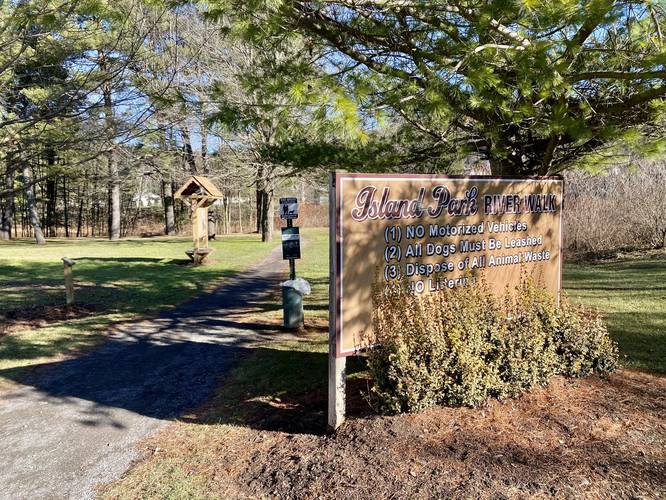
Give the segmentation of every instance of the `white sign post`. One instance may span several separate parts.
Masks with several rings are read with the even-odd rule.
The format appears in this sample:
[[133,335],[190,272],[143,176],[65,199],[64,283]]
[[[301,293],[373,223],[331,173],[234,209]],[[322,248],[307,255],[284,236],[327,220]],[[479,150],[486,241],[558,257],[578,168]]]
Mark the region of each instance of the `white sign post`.
[[338,243],[336,187],[336,173],[331,173],[329,183],[329,235],[330,241],[329,250],[329,345],[328,382],[328,418],[327,427],[330,432],[334,432],[345,421],[346,393],[346,358],[335,356],[339,349],[338,342],[337,327],[338,303],[335,299],[338,282],[337,264],[339,247]]

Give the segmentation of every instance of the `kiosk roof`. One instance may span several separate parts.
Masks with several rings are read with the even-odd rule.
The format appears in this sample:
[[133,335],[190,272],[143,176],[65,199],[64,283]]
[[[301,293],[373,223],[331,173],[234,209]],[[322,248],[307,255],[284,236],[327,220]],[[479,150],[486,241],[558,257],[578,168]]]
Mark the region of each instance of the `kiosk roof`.
[[201,176],[191,176],[178,190],[174,195],[175,198],[185,199],[193,196],[193,195],[211,198],[223,198],[223,194],[219,190],[207,177]]

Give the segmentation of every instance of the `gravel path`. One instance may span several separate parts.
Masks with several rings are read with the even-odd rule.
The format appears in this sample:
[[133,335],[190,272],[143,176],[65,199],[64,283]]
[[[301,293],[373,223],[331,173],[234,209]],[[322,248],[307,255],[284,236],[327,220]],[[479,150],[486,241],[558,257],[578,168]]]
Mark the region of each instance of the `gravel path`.
[[247,273],[230,280],[214,292],[200,297],[155,319],[126,324],[109,335],[109,340],[97,349],[79,358],[54,363],[40,370],[20,389],[2,397],[0,401],[0,498],[90,498],[94,496],[93,485],[117,479],[137,456],[134,444],[150,435],[186,410],[201,405],[210,397],[221,375],[228,371],[251,347],[270,338],[270,333],[262,330],[262,326],[238,322],[238,313],[246,310],[277,285],[279,278],[283,277],[281,256],[277,248],[270,256]]

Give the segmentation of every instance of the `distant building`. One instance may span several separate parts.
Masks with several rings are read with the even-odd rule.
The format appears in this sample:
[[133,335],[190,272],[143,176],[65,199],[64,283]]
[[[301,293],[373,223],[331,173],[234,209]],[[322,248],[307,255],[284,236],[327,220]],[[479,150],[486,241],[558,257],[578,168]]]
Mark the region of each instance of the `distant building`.
[[160,205],[162,202],[161,198],[159,195],[152,193],[144,193],[140,195],[135,195],[132,199],[133,203],[137,206],[144,208],[156,206]]

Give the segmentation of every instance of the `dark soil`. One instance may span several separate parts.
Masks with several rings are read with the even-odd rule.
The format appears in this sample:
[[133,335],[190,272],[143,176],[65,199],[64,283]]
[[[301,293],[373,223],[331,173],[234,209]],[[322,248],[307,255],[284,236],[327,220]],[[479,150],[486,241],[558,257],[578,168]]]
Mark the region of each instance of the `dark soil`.
[[50,305],[36,305],[24,308],[12,310],[4,312],[0,312],[0,337],[13,332],[43,327],[51,323],[82,318],[96,314],[103,310],[102,306],[95,304],[79,304],[71,306],[61,305],[56,306]]
[[548,388],[534,391],[518,400],[502,403],[495,401],[483,409],[434,408],[421,414],[351,419],[334,437],[293,435],[279,436],[267,452],[253,455],[238,480],[253,496],[274,495],[281,497],[411,497],[516,497],[534,496],[641,497],[664,498],[666,491],[666,380],[622,371],[609,381],[594,379],[581,381],[555,380]]
[[[415,415],[375,416],[358,394],[366,382],[357,379],[349,388],[351,418],[334,436],[320,432],[326,400],[324,391],[280,403],[294,411],[282,412],[288,419],[278,420],[279,408],[249,415],[232,426],[207,420],[205,414],[175,424],[146,443],[147,458],[128,479],[131,485],[149,471],[177,465],[187,474],[204,481],[206,494],[213,497],[252,498],[527,498],[666,498],[666,379],[624,369],[606,380],[593,377],[582,380],[555,378],[547,388],[536,389],[518,399],[505,402],[493,401],[481,409],[436,407]],[[143,494],[135,489],[130,496]]]

